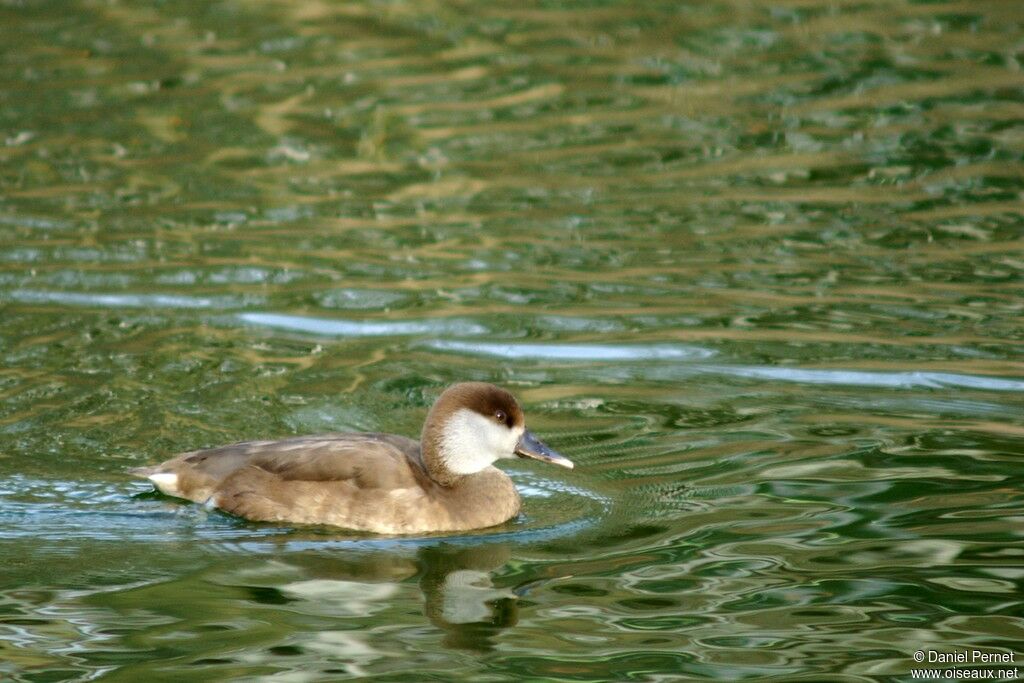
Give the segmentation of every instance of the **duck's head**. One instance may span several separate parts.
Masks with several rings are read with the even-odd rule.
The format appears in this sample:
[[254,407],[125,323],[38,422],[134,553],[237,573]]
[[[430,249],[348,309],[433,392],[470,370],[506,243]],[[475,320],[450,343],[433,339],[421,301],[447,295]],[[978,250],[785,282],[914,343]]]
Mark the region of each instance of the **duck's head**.
[[488,467],[501,458],[524,457],[572,468],[572,462],[546,445],[526,429],[523,411],[510,393],[494,385],[480,382],[468,382],[453,385],[443,392],[429,412],[423,428],[422,443],[424,462],[433,477],[442,483],[460,476],[476,473]]

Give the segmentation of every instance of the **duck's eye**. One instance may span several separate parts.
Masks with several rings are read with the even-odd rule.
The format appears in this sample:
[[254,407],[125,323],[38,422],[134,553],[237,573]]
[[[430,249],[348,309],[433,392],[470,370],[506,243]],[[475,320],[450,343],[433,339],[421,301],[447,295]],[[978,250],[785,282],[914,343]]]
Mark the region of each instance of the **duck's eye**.
[[497,410],[494,414],[494,418],[501,423],[505,423],[507,419],[507,416],[505,412],[501,410]]

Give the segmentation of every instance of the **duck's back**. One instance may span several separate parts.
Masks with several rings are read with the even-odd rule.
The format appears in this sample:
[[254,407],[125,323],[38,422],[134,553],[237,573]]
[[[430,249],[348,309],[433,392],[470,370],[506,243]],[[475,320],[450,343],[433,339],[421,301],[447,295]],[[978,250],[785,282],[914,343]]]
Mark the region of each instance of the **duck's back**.
[[418,441],[391,434],[339,433],[288,438],[283,440],[246,442],[181,454],[157,466],[133,470],[134,474],[151,479],[163,493],[214,506],[252,520],[326,524],[382,533],[415,533],[421,517],[435,497],[437,485],[427,476],[421,460]]

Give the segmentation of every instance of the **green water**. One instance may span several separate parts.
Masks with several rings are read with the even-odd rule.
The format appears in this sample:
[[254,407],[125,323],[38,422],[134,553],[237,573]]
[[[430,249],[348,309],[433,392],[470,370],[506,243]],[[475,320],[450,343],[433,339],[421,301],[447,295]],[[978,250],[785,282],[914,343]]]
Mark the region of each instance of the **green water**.
[[[186,2],[5,0],[0,17],[0,680],[337,680],[347,676],[447,680],[909,680],[915,650],[1013,652],[1024,674],[1024,412],[1024,71],[1024,14],[1018,1],[531,2]],[[497,381],[520,396],[534,431],[578,463],[574,472],[518,461],[505,467],[523,490],[524,515],[503,527],[450,538],[388,539],[329,530],[253,524],[160,496],[124,471],[185,450],[247,439],[352,429],[417,434],[428,404],[448,382]]]

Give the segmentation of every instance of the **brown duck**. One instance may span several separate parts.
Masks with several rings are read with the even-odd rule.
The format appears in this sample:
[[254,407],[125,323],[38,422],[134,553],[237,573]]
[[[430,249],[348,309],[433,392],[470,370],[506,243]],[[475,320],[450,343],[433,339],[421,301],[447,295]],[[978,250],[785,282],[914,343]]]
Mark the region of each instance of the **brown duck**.
[[426,417],[420,442],[401,436],[378,433],[340,433],[241,443],[184,453],[155,466],[135,469],[132,473],[151,480],[162,493],[209,505],[251,520],[329,525],[384,534],[407,534],[460,531],[499,525],[518,514],[521,499],[510,477],[492,465],[498,458],[526,457],[572,468],[574,463],[551,449],[525,429],[524,413],[511,393],[488,383],[469,382],[450,386],[437,400]]

